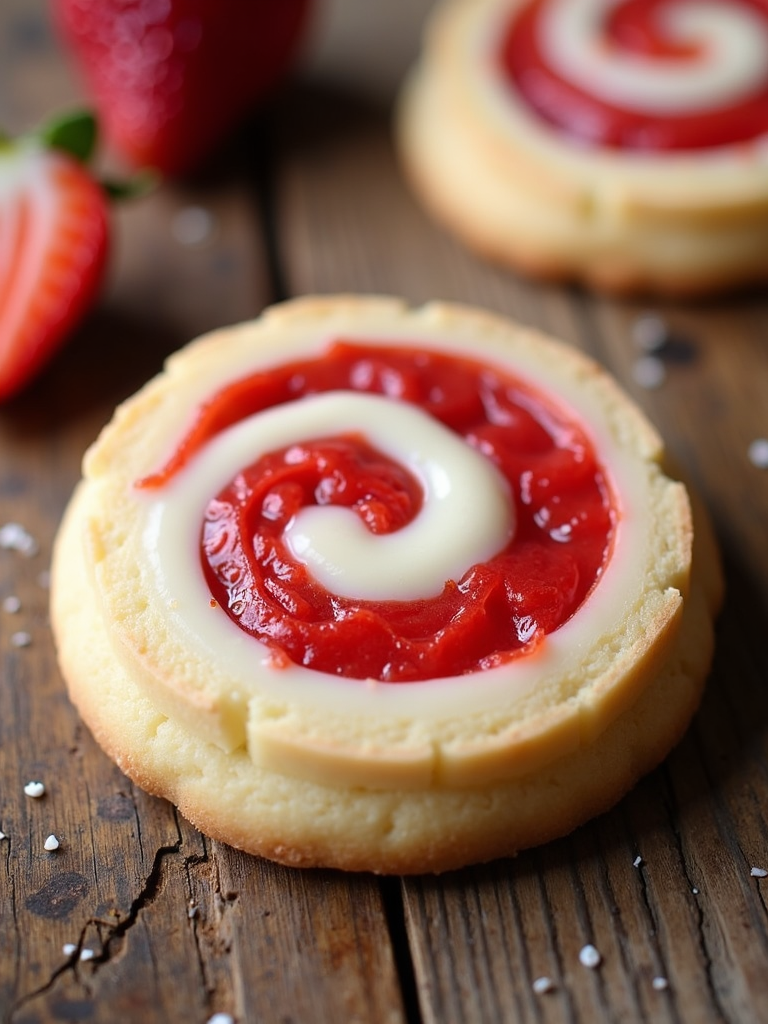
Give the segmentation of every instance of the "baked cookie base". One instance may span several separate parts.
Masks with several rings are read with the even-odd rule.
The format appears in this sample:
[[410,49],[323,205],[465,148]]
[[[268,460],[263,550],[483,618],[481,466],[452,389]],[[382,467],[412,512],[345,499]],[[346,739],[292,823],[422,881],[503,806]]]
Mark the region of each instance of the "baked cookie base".
[[671,655],[653,683],[590,744],[527,775],[493,785],[429,790],[370,790],[322,785],[259,768],[243,749],[227,753],[163,714],[116,657],[90,577],[81,535],[82,485],[65,515],[54,549],[52,584],[52,622],[61,666],[71,699],[101,747],[134,782],[151,794],[171,800],[195,826],[212,838],[293,867],[325,867],[399,875],[446,871],[507,856],[562,836],[616,803],[642,776],[659,764],[683,735],[699,703],[713,652],[713,617],[722,596],[717,550],[702,511],[694,506],[696,537],[691,588]]
[[[191,822],[212,838],[290,866],[317,866],[391,874],[441,872],[509,855],[567,834],[584,821],[610,808],[645,774],[658,764],[683,734],[698,705],[714,647],[711,620],[714,587],[708,600],[704,587],[695,580],[672,657],[650,688],[590,745],[547,766],[543,771],[493,786],[425,791],[367,791],[323,786],[260,769],[242,749],[228,754],[165,717],[116,661],[88,577],[77,522],[77,498],[63,523],[55,551],[52,603],[59,657],[73,703],[105,751],[140,788],[174,802]],[[87,668],[83,663],[82,639],[88,636]]]
[[403,168],[423,206],[442,224],[484,258],[549,281],[575,281],[613,294],[628,295],[644,293],[691,298],[768,280],[765,255],[768,238],[768,179],[759,154],[735,153],[731,156],[654,158],[603,152],[577,146],[536,120],[511,91],[479,69],[484,51],[479,42],[503,12],[514,8],[508,0],[449,0],[438,7],[427,32],[423,56],[402,90],[396,118],[396,132]]

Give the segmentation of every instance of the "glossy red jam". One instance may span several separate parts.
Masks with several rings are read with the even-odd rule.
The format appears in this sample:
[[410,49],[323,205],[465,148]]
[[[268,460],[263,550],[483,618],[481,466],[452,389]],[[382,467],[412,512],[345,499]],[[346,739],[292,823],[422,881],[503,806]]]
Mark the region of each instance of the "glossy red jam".
[[[512,18],[503,37],[499,53],[503,70],[523,98],[539,117],[565,134],[582,142],[615,149],[642,151],[668,151],[697,150],[750,142],[768,132],[768,66],[761,84],[754,92],[739,102],[700,112],[666,116],[629,110],[603,101],[562,78],[548,64],[540,46],[539,25],[545,0],[533,0]],[[694,63],[702,56],[698,48],[678,44],[665,35],[660,14],[677,0],[623,0],[608,12],[602,25],[596,27],[606,47],[616,51],[617,61],[625,54],[642,54],[659,62]],[[768,0],[732,0],[732,7],[744,6],[761,15],[768,33]]]
[[382,394],[417,404],[491,459],[508,480],[516,507],[517,527],[513,542],[486,563],[469,566],[461,579],[447,580],[441,593],[428,600],[353,600],[327,592],[291,554],[283,540],[286,524],[304,504],[347,505],[376,533],[394,532],[418,514],[422,499],[420,484],[401,466],[371,446],[360,433],[316,438],[262,455],[210,501],[201,530],[201,563],[213,597],[241,627],[273,648],[277,664],[289,661],[326,673],[396,682],[460,675],[496,665],[533,648],[574,613],[596,581],[608,557],[615,513],[606,481],[584,427],[558,405],[515,377],[478,361],[412,348],[373,347],[339,340],[321,357],[298,361],[252,375],[222,389],[200,411],[196,423],[167,466],[139,486],[162,487],[212,436],[248,415],[304,396],[337,389]]

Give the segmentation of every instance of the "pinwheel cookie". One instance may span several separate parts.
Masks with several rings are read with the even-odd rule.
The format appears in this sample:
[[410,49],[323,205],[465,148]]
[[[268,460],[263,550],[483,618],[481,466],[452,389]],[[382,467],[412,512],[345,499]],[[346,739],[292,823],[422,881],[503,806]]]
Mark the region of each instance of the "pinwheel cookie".
[[659,436],[607,375],[580,353],[494,315],[439,303],[411,311],[395,299],[333,297],[298,300],[270,309],[257,321],[211,333],[171,358],[165,371],[121,407],[90,451],[55,547],[51,613],[61,664],[73,700],[104,748],[138,784],[173,801],[200,829],[225,842],[288,864],[398,873],[438,871],[497,857],[563,834],[612,804],[679,739],[698,703],[712,650],[712,616],[719,599],[718,561],[705,521],[697,522],[695,544],[687,489],[667,474]]
[[422,201],[463,239],[489,257],[542,277],[579,280],[615,292],[651,291],[690,295],[766,279],[768,238],[768,4],[760,0],[443,0],[428,26],[422,56],[404,90],[398,113],[398,136],[404,165]]

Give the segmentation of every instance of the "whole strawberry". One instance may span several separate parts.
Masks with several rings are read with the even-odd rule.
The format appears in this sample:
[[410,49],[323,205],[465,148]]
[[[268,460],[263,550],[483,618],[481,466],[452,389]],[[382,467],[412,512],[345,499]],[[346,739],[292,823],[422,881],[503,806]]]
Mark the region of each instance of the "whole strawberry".
[[96,132],[93,116],[82,114],[54,124],[35,135],[13,140],[0,136],[0,402],[23,388],[58,348],[92,304],[100,286],[108,247],[108,198],[101,186],[94,181],[84,163],[92,150]]
[[150,166],[170,175],[186,172],[208,155],[246,111],[280,78],[294,55],[310,0],[52,0],[55,13],[79,63],[107,136],[128,159],[138,166]]

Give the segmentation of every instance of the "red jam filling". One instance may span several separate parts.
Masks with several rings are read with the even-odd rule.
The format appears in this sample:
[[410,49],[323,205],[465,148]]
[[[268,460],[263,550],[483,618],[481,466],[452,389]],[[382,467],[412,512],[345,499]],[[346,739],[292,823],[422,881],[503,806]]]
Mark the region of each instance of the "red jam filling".
[[200,410],[196,421],[165,468],[138,483],[143,487],[162,487],[211,437],[250,414],[305,396],[336,389],[387,395],[418,405],[492,460],[509,482],[518,521],[514,539],[486,563],[469,566],[461,579],[446,581],[441,593],[428,600],[352,600],[326,591],[292,555],[284,541],[284,528],[303,505],[344,505],[360,516],[374,534],[396,531],[418,514],[422,500],[421,486],[406,469],[370,445],[360,433],[310,439],[260,456],[209,502],[201,532],[201,564],[214,599],[240,627],[273,648],[276,664],[291,662],[326,673],[395,683],[463,674],[498,665],[533,647],[572,616],[597,580],[608,557],[615,514],[606,480],[584,428],[554,402],[507,372],[471,359],[410,348],[376,347],[339,340],[321,357],[292,362],[242,379],[220,390]]
[[[499,54],[503,71],[519,93],[538,116],[568,136],[585,143],[619,150],[652,151],[697,150],[751,142],[768,131],[768,67],[761,86],[754,93],[740,101],[706,111],[667,116],[633,111],[603,101],[560,77],[547,63],[539,42],[539,23],[546,0],[533,0],[511,19],[504,34]],[[625,0],[605,13],[603,24],[597,27],[606,48],[615,51],[617,61],[627,54],[640,54],[662,63],[696,62],[702,54],[698,47],[681,45],[665,35],[661,13],[676,0]],[[733,5],[751,8],[763,17],[768,33],[768,3],[764,0],[734,0]]]

